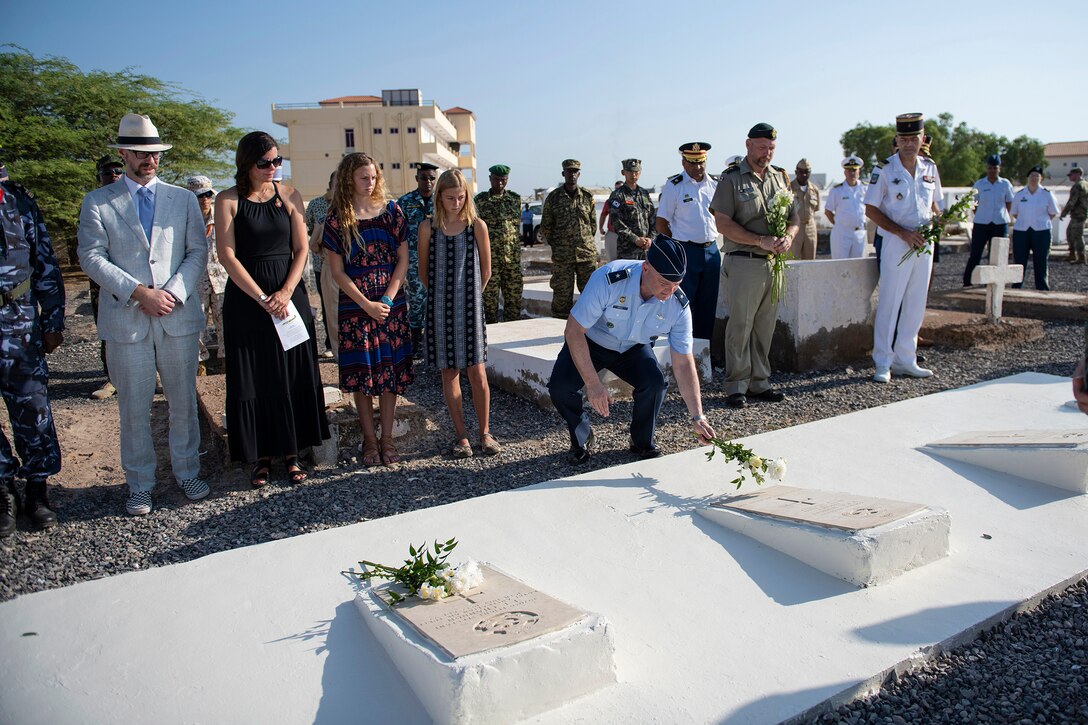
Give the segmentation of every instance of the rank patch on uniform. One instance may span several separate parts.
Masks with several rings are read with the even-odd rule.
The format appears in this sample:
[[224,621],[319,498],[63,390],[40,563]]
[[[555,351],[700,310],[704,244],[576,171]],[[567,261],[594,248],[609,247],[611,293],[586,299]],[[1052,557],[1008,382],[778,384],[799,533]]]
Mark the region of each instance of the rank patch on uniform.
[[870,177],[869,183],[875,183],[879,177],[879,173],[875,171],[874,171]]
[[623,269],[610,272],[606,275],[609,284],[617,283],[629,278],[630,274],[630,269],[628,268]]
[[621,205],[620,204],[618,200],[614,200],[611,205],[612,205],[613,208],[617,208]]

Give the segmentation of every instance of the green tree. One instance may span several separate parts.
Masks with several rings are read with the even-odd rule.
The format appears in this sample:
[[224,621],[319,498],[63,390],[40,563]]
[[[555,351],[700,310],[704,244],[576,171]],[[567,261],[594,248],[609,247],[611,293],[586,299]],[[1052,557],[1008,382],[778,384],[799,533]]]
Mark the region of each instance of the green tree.
[[[1022,135],[1013,140],[973,128],[962,122],[955,124],[951,113],[941,113],[935,118],[926,119],[926,134],[931,136],[930,155],[939,167],[943,186],[969,186],[986,172],[985,160],[990,154],[1000,153],[1002,157],[1002,175],[1017,183],[1023,183],[1030,168],[1036,165],[1045,165],[1043,144],[1039,140]],[[845,154],[856,154],[866,163],[865,172],[870,171],[874,162],[891,154],[891,141],[895,134],[894,124],[878,126],[862,122],[844,133],[840,140]]]
[[79,209],[84,194],[96,186],[95,161],[105,153],[117,153],[106,145],[115,142],[119,119],[128,111],[150,115],[164,141],[174,146],[164,155],[159,176],[173,184],[197,172],[217,178],[233,172],[231,154],[244,131],[230,125],[233,115],[170,83],[126,69],[118,72],[92,71],[85,73],[65,58],[53,57],[37,58],[21,47],[7,45],[0,55],[0,144],[10,176],[36,194],[59,254],[67,248],[70,261],[74,261]]

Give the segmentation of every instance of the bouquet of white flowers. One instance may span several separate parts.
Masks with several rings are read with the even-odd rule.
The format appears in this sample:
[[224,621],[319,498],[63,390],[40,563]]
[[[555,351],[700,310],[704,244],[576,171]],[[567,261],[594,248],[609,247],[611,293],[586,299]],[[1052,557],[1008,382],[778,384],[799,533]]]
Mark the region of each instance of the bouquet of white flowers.
[[922,247],[916,248],[912,247],[900,258],[899,266],[912,256],[920,256],[924,254],[932,254],[934,246],[939,242],[946,224],[953,223],[962,223],[967,219],[977,194],[976,190],[972,188],[952,204],[950,208],[943,213],[933,217],[930,222],[921,226],[916,230],[924,237],[925,243]]
[[[777,238],[785,236],[795,199],[790,189],[781,189],[771,200],[767,212],[767,221],[770,234]],[[777,303],[784,293],[786,284],[785,275],[786,261],[792,258],[792,254],[770,254],[767,259],[771,265],[772,285],[772,303]]]
[[425,544],[418,548],[410,544],[409,553],[411,558],[405,559],[403,567],[395,568],[364,560],[359,562],[363,572],[349,571],[341,572],[365,579],[378,578],[393,581],[402,585],[408,590],[409,595],[405,596],[393,590],[388,591],[392,605],[398,604],[413,595],[425,600],[436,601],[455,594],[463,594],[482,585],[483,576],[478,563],[471,560],[454,568],[445,561],[457,544],[455,538],[443,543],[435,541],[431,549]]
[[740,475],[731,481],[739,490],[749,472],[753,477],[760,486],[765,480],[765,473],[778,482],[784,478],[786,471],[786,460],[781,458],[772,460],[764,459],[754,453],[754,451],[740,444],[719,438],[711,438],[710,443],[714,446],[706,455],[709,462],[719,450],[724,456],[726,461],[736,461],[742,464]]

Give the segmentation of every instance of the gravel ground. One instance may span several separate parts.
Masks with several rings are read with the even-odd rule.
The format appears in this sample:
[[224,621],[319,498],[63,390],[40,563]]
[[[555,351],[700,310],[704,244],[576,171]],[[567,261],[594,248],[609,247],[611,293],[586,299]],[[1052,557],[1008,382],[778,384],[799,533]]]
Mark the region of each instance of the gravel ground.
[[[568,438],[557,416],[500,391],[492,391],[492,430],[506,448],[500,456],[455,461],[441,453],[451,437],[436,370],[422,368],[410,396],[436,422],[432,431],[401,447],[407,459],[396,471],[347,467],[315,472],[300,486],[286,484],[282,467],[273,470],[273,483],[261,491],[249,490],[246,471],[221,467],[207,455],[204,469],[214,480],[210,499],[190,504],[172,485],[158,486],[153,514],[135,519],[124,514],[124,493],[119,486],[57,487],[51,496],[63,524],[51,533],[32,532],[21,522],[19,532],[0,543],[0,600],[119,573],[181,562],[221,551],[460,500],[627,462],[629,402],[614,405],[611,419],[595,421],[596,451],[589,463],[578,468],[566,462]],[[820,718],[820,722],[1088,722],[1088,694],[1084,683],[1087,587],[1084,581],[1043,605],[983,634],[978,640],[907,675],[872,698],[860,700]],[[1045,340],[993,353],[937,347],[925,350],[927,362],[938,374],[926,380],[895,379],[888,385],[871,384],[872,361],[830,370],[775,375],[774,381],[789,397],[781,404],[756,404],[738,412],[725,407],[720,370],[703,394],[706,413],[720,434],[739,438],[1025,371],[1068,376],[1083,344],[1081,323],[1047,322]],[[70,343],[50,357],[53,400],[79,407],[104,404],[85,400],[100,380],[96,341]],[[693,447],[688,416],[678,393],[667,398],[657,432],[658,443],[667,453]],[[1056,290],[1088,292],[1088,269],[1059,260],[1051,264],[1051,287]],[[936,268],[934,290],[959,288],[965,255],[947,255]],[[465,405],[470,431],[474,425],[470,406]]]

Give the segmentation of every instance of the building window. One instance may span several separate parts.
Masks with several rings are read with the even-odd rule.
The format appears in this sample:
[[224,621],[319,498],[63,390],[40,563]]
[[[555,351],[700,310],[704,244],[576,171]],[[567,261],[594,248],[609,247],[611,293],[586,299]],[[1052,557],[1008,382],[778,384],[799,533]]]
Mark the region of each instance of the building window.
[[384,170],[384,163],[380,162],[379,164],[379,168],[380,170]]
[[382,128],[378,127],[374,127],[373,130],[374,135],[381,135],[382,133]]
[[471,144],[466,144],[461,145],[459,149],[459,155],[463,157],[471,156],[472,149]]
[[416,163],[414,162],[410,162],[409,165],[409,169],[415,169],[416,167]]
[[399,132],[399,128],[393,127],[392,126],[389,130],[390,134],[398,134]]
[[406,127],[406,133],[411,134],[415,134],[416,132],[416,127]]
[[391,165],[393,170],[397,170],[401,168],[401,164],[398,162],[393,162]]
[[355,134],[353,128],[348,128],[344,130],[345,147],[350,149],[355,147]]

